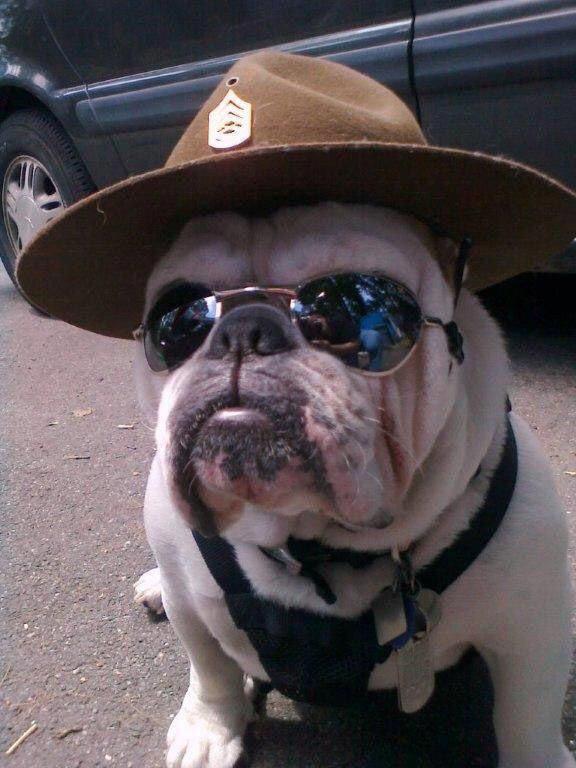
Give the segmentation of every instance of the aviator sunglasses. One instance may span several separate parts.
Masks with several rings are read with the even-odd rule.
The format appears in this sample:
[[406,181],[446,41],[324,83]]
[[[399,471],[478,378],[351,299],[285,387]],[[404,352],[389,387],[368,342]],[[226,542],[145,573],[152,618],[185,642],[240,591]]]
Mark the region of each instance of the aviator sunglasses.
[[407,288],[386,276],[372,273],[342,272],[319,277],[303,283],[294,289],[250,287],[235,290],[213,291],[200,284],[180,283],[167,290],[156,303],[141,326],[134,333],[135,338],[143,340],[147,361],[153,372],[172,371],[198,351],[223,314],[236,307],[253,302],[262,302],[278,308],[287,314],[311,346],[331,353],[348,366],[364,374],[381,376],[391,374],[407,361],[416,347],[424,329],[428,327],[441,328],[445,331],[450,352],[459,363],[463,361],[462,338],[454,321],[444,323],[441,319],[423,314],[415,295]]

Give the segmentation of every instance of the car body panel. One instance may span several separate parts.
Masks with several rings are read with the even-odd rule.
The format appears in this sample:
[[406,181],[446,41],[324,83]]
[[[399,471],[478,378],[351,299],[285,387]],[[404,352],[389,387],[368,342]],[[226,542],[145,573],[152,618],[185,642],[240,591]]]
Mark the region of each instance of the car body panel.
[[572,186],[576,186],[576,154],[573,150],[576,107],[576,7],[574,3],[556,0],[502,0],[481,3],[453,2],[447,11],[446,2],[438,0],[415,0],[416,17],[413,50],[414,75],[423,127],[432,142],[507,156],[534,166]]
[[[130,174],[161,166],[185,128],[218,81],[251,42],[261,48],[280,41],[282,49],[300,53],[328,56],[355,67],[388,84],[410,100],[411,96],[408,62],[408,48],[413,20],[408,0],[371,3],[386,20],[379,24],[319,35],[296,42],[283,42],[281,37],[290,38],[291,27],[288,9],[303,13],[304,4],[293,2],[279,6],[274,13],[285,23],[271,35],[269,26],[254,22],[242,24],[242,15],[232,11],[234,2],[220,8],[221,41],[213,39],[204,48],[216,51],[227,51],[225,55],[194,60],[199,48],[195,29],[198,22],[196,4],[174,0],[170,6],[180,21],[177,32],[172,24],[160,24],[154,35],[159,64],[172,58],[173,66],[144,71],[135,65],[132,49],[138,48],[136,38],[144,22],[131,25],[126,2],[119,0],[113,4],[88,0],[83,5],[84,21],[93,25],[82,29],[83,37],[64,40],[69,24],[65,11],[70,0],[51,0],[49,7],[51,25],[58,30],[69,55],[84,72],[90,100],[77,104],[77,117],[87,132],[111,134]],[[339,27],[351,22],[358,24],[366,18],[367,7],[359,6],[355,9],[348,3],[333,4],[340,8],[340,14],[326,14],[327,3],[317,1],[306,6],[306,15],[312,23],[306,29],[322,28],[324,17],[331,15],[328,26]],[[106,68],[102,39],[91,61],[92,69],[81,60],[83,47],[94,44],[93,29],[114,13],[114,26],[103,35],[110,45],[114,44],[111,64]],[[146,24],[159,22],[157,5],[142,4]],[[180,61],[186,42],[189,47],[189,60]],[[94,73],[121,75],[99,80]],[[265,3],[252,3],[255,8],[271,7]],[[226,15],[235,17],[226,27]],[[238,38],[242,28],[247,39]]]
[[33,0],[22,2],[15,0],[0,0],[0,116],[5,113],[13,101],[29,106],[36,104],[47,109],[62,123],[71,139],[78,149],[96,185],[103,186],[126,177],[126,171],[110,137],[105,135],[95,136],[86,131],[76,115],[76,104],[88,98],[86,86],[57,43],[43,17],[41,1]]
[[[113,136],[127,166],[132,174],[161,165],[192,118],[237,57],[226,57],[188,66],[185,73],[178,71],[154,73],[148,76],[144,89],[140,79],[123,79],[121,83],[115,81],[89,87],[91,106],[101,126]],[[411,97],[407,58],[407,51],[410,23],[408,19],[403,22],[384,25],[348,35],[337,35],[304,41],[291,45],[282,46],[282,50],[313,55],[324,55],[360,70],[388,84],[409,101]]]
[[272,3],[267,0],[222,0],[216,4],[211,0],[170,0],[161,4],[154,0],[141,0],[136,4],[130,0],[44,0],[44,10],[55,35],[87,85],[128,76],[146,78],[146,73],[193,63],[240,55],[248,51],[291,43],[300,39],[317,37],[401,20],[412,16],[409,0],[365,0],[361,3],[351,3],[347,0],[284,0]]

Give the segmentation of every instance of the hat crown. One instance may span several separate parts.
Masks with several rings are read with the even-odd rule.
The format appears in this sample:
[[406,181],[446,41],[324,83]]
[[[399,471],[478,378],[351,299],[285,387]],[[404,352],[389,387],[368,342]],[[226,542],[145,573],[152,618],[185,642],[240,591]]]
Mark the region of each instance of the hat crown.
[[[237,152],[247,148],[268,147],[286,147],[308,144],[378,142],[396,144],[426,144],[426,140],[412,112],[396,94],[376,81],[348,68],[328,60],[287,54],[274,51],[264,51],[241,59],[236,62],[188,127],[166,162],[167,168],[229,151]],[[208,143],[212,114],[225,107],[231,91],[234,96],[251,106],[251,126],[242,126],[242,140],[217,148]]]

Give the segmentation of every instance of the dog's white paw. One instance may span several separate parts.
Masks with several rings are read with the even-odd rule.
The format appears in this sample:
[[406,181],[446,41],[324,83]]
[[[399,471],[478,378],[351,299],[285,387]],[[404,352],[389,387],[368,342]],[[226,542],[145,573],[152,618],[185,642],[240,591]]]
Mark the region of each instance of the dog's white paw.
[[134,585],[134,601],[143,605],[152,613],[159,615],[164,615],[164,609],[162,600],[160,576],[159,568],[154,568],[145,572]]
[[167,737],[168,750],[166,760],[168,768],[233,768],[243,754],[243,746],[242,739],[244,730],[249,717],[248,708],[244,717],[240,712],[240,718],[232,718],[238,721],[233,728],[215,712],[208,710],[205,715],[191,713],[182,707],[170,726]]

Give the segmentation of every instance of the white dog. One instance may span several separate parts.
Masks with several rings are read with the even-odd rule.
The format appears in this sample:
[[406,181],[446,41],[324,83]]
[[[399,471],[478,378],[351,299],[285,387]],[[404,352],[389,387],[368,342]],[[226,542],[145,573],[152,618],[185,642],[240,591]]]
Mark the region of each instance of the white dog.
[[[205,562],[190,528],[228,541],[255,593],[280,605],[304,609],[316,615],[354,619],[367,611],[396,578],[398,553],[410,551],[416,572],[432,561],[466,529],[485,498],[505,440],[508,363],[500,331],[477,299],[464,289],[456,304],[450,276],[443,274],[438,250],[451,247],[414,219],[391,210],[366,206],[325,203],[317,206],[281,209],[267,218],[249,219],[236,214],[219,214],[191,220],[149,278],[145,319],[166,293],[186,281],[218,291],[256,286],[293,287],[319,276],[348,271],[384,275],[413,293],[426,316],[456,321],[464,339],[465,362],[456,365],[441,328],[425,328],[412,356],[388,377],[369,376],[345,364],[344,354],[330,354],[327,344],[311,344],[278,308],[268,309],[286,342],[259,355],[253,329],[244,326],[246,314],[236,308],[219,318],[200,347],[169,374],[151,372],[141,344],[136,365],[140,396],[156,427],[157,451],[146,492],[145,528],[158,565],[136,584],[136,599],[166,613],[191,659],[190,687],[168,733],[168,768],[231,768],[242,753],[243,734],[253,712],[245,677],[265,681],[270,678],[248,636],[234,624],[222,591]],[[560,719],[571,655],[570,627],[571,591],[567,560],[567,528],[545,456],[527,425],[513,412],[510,418],[518,448],[518,473],[513,497],[494,536],[470,566],[441,596],[441,620],[429,634],[435,670],[451,667],[471,645],[486,659],[495,689],[494,718],[501,768],[571,768],[575,762],[562,742]],[[327,600],[317,582],[268,555],[282,550],[288,538],[322,541],[328,547],[384,553],[362,568],[330,561],[317,569],[334,600]],[[393,688],[396,684],[395,662],[391,657],[371,670],[369,689]],[[261,305],[255,293],[249,310],[257,317]]]

